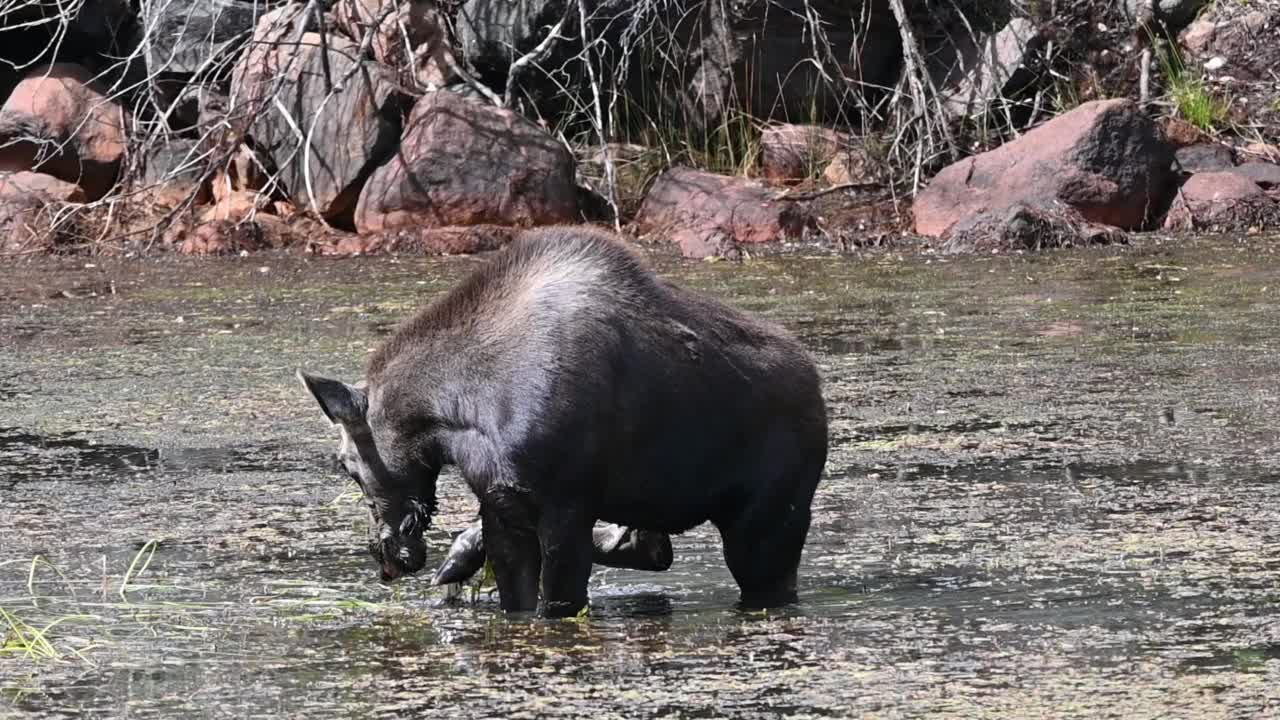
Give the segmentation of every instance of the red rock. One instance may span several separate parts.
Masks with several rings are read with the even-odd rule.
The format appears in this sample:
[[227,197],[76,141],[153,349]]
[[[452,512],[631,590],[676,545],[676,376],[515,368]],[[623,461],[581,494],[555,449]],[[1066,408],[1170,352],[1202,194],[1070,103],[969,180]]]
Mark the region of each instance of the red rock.
[[1200,173],[1192,176],[1182,187],[1167,215],[1164,224],[1165,230],[1189,230],[1198,229],[1241,230],[1256,226],[1273,226],[1280,217],[1280,208],[1252,179],[1233,171]]
[[89,200],[101,198],[115,184],[126,149],[125,131],[128,121],[126,110],[109,98],[88,71],[79,65],[59,63],[35,69],[18,83],[0,110],[0,171],[35,170],[81,186]]
[[58,208],[50,206],[60,203],[80,203],[85,201],[85,195],[79,186],[48,175],[24,171],[15,173],[0,173],[0,253],[34,253],[52,251],[61,239],[55,223]]
[[519,230],[510,226],[474,225],[463,227],[422,228],[402,228],[363,235],[345,234],[334,244],[319,246],[318,253],[326,255],[370,255],[375,254],[450,255],[470,254],[498,249],[510,242]]
[[81,203],[86,201],[84,192],[79,186],[45,174],[24,171],[13,173],[0,173],[0,198],[43,203],[54,201]]
[[876,161],[866,149],[856,146],[846,146],[838,151],[823,172],[823,179],[831,185],[857,184],[879,182],[882,178],[880,163]]
[[740,254],[740,249],[729,234],[721,228],[715,227],[697,227],[678,230],[671,234],[670,241],[675,243],[679,246],[684,257],[694,259],[703,259],[711,257],[734,257]]
[[1217,31],[1217,23],[1207,17],[1203,17],[1194,22],[1182,32],[1179,38],[1184,48],[1197,55],[1203,55],[1210,50]]
[[813,221],[803,204],[775,199],[773,192],[760,183],[684,168],[672,168],[659,177],[649,191],[635,220],[637,227],[644,232],[669,234],[685,248],[705,248],[714,236],[716,246],[722,242],[710,232],[718,229],[734,242],[746,244],[785,240],[799,237]]
[[224,195],[212,204],[202,209],[199,216],[201,222],[210,222],[218,220],[241,221],[260,214],[271,214],[274,210],[273,204],[268,197],[253,191],[243,190],[238,190]]
[[[374,58],[384,65],[398,69],[422,89],[443,87],[453,78],[448,57],[451,51],[435,2],[427,0],[411,0],[397,3],[397,7],[374,29],[371,47]],[[331,10],[337,27],[356,43],[360,44],[382,13],[385,0],[339,0]]]
[[251,252],[268,247],[262,226],[253,221],[239,222],[224,219],[201,223],[182,233],[183,237],[178,248],[179,253],[190,255],[216,255],[237,254],[243,251]]
[[[291,4],[266,12],[258,18],[250,41],[233,68],[231,83],[232,97],[222,104],[229,104],[240,112],[231,112],[231,107],[224,108],[227,118],[237,125],[236,130],[243,133],[254,120],[254,114],[244,112],[248,107],[257,110],[266,108],[270,100],[269,92],[280,75],[296,76],[299,72],[295,48],[288,47],[295,33],[300,13],[305,10],[305,5]],[[306,20],[307,30],[313,30],[310,21]],[[216,116],[201,120],[221,120]]]
[[355,214],[355,228],[362,234],[409,226],[426,228],[482,224],[509,225],[538,225],[572,221],[577,215],[577,197],[573,157],[565,147],[531,122],[512,111],[472,101],[450,91],[436,91],[421,98],[412,109],[398,151],[386,164],[375,170],[363,189]]
[[1016,205],[1045,206],[1061,203],[1078,211],[1085,220],[1132,230],[1149,224],[1151,209],[1162,207],[1170,189],[1172,153],[1149,118],[1129,99],[1088,102],[993,150],[960,161],[942,170],[916,198],[913,208],[916,233],[938,237],[964,218]]
[[764,177],[776,180],[802,180],[817,176],[832,160],[840,148],[848,144],[848,138],[842,134],[828,128],[811,125],[780,124],[766,127],[761,134],[761,167]]
[[1166,116],[1159,121],[1159,125],[1167,142],[1176,149],[1191,146],[1211,140],[1203,131],[1182,119],[1170,116]]

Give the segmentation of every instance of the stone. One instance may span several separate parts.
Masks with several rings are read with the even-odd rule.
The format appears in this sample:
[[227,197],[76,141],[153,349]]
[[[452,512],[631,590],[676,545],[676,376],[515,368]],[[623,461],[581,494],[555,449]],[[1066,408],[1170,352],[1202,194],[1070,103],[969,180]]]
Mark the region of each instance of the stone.
[[208,184],[205,177],[210,158],[199,139],[172,138],[165,141],[140,147],[142,159],[140,176],[136,180],[137,189],[147,191],[149,197],[164,206],[175,207],[190,197],[197,203],[208,202]]
[[1250,142],[1239,148],[1238,151],[1241,156],[1246,162],[1253,161],[1262,161],[1276,163],[1280,163],[1280,147],[1268,143],[1256,142]]
[[1256,128],[1265,142],[1280,141],[1280,87],[1276,83],[1275,68],[1280,66],[1280,7],[1272,3],[1255,4],[1217,3],[1205,8],[1202,14],[1177,38],[1185,50],[1183,57],[1187,67],[1199,66],[1204,69],[1204,80],[1217,96],[1230,99],[1231,122]]
[[239,222],[227,219],[222,219],[201,223],[187,231],[180,233],[181,239],[178,245],[178,252],[185,255],[230,255],[261,250],[269,247],[264,229],[259,223],[251,221]]
[[949,230],[945,236],[941,251],[945,254],[1017,252],[1127,242],[1126,234],[1113,227],[1090,223],[1072,209],[1015,204],[969,217]]
[[1257,10],[1241,15],[1229,8],[1207,12],[1182,33],[1179,40],[1193,60],[1203,65],[1216,58],[1223,58],[1216,69],[1228,74],[1236,81],[1270,81],[1270,72],[1280,54],[1280,47],[1273,47],[1274,41],[1280,38],[1275,17],[1268,11]]
[[1212,45],[1217,29],[1217,23],[1209,17],[1203,17],[1190,25],[1180,36],[1179,40],[1183,47],[1198,56],[1205,56],[1212,51]]
[[[371,47],[372,57],[382,64],[400,71],[402,80],[409,81],[422,90],[435,90],[445,86],[454,78],[449,59],[452,52],[435,0],[338,0],[331,9],[336,26],[357,44],[362,43],[366,33],[373,32]],[[378,23],[387,1],[394,1],[397,7]]]
[[1264,189],[1280,188],[1280,164],[1269,162],[1248,162],[1234,168],[1232,172],[1246,177]]
[[1123,0],[1121,6],[1127,19],[1134,21],[1144,21],[1145,10],[1144,6],[1150,4],[1150,16],[1161,24],[1170,32],[1175,34],[1196,19],[1197,15],[1211,0]]
[[511,242],[520,229],[509,226],[487,225],[475,225],[462,227],[423,228],[405,227],[368,234],[345,234],[332,244],[319,246],[318,253],[325,255],[359,255],[396,254],[430,256],[471,254],[496,250]]
[[885,175],[882,163],[876,160],[865,148],[855,144],[847,144],[836,153],[823,172],[823,179],[831,185],[866,184],[881,182]]
[[641,232],[669,235],[684,247],[703,249],[723,244],[715,229],[739,245],[799,239],[812,225],[813,219],[804,204],[777,199],[771,190],[757,182],[679,167],[667,171],[656,180],[646,196],[635,221]]
[[1029,18],[1014,18],[998,32],[984,36],[975,46],[967,29],[958,31],[955,44],[958,49],[955,59],[947,61],[941,82],[945,108],[954,116],[976,116],[986,113],[995,101],[1016,95],[1035,79],[1034,69],[1044,48],[1046,37]]
[[234,64],[230,86],[232,94],[222,102],[218,116],[234,118],[240,124],[252,119],[252,110],[262,107],[269,100],[268,91],[287,78],[298,74],[297,48],[288,47],[301,26],[306,33],[315,33],[319,29],[311,16],[303,16],[304,4],[290,4],[262,14],[254,25],[250,41]]
[[716,257],[737,258],[741,256],[741,248],[724,229],[719,227],[696,227],[674,230],[669,239],[680,248],[682,256],[691,259],[704,259]]
[[573,221],[577,215],[574,157],[562,144],[518,113],[465,99],[448,91],[436,91],[418,99],[407,120],[399,151],[373,173],[361,194],[355,216],[355,227],[362,234],[409,226],[432,228],[453,225],[538,225]]
[[1237,231],[1257,227],[1276,227],[1280,217],[1280,206],[1265,193],[1259,185],[1236,170],[1220,172],[1208,172],[1195,174],[1183,184],[1164,220],[1164,229],[1172,231],[1185,230],[1198,230]]
[[[590,4],[588,35],[605,48],[621,48],[627,38],[633,39],[630,68],[619,68],[617,61],[624,53],[606,51],[600,73],[605,77],[626,79],[625,91],[638,119],[661,118],[665,126],[694,129],[715,128],[726,115],[739,110],[761,119],[823,122],[847,119],[865,88],[892,87],[901,61],[900,34],[887,3],[845,3],[834,0],[735,0],[726,4],[681,0],[659,3],[639,3],[628,0],[593,0]],[[534,48],[565,14],[566,0],[463,0],[456,16],[456,36],[464,59],[490,87],[504,88],[512,62]],[[563,91],[587,99],[586,75],[570,63],[569,82],[530,67],[517,84],[518,94],[530,98],[543,117],[558,116],[557,108],[576,108]],[[567,39],[558,42],[539,67],[558,70],[582,51],[575,24]],[[820,18],[825,46],[816,64],[812,19]],[[854,84],[831,78],[857,78]]]
[[86,199],[84,192],[79,186],[48,175],[26,171],[0,173],[0,197],[6,201],[19,200],[25,202],[30,200],[43,204],[55,201],[60,202],[83,203]]
[[168,76],[179,75],[187,78],[212,69],[239,50],[250,37],[259,19],[267,12],[285,4],[286,0],[144,0],[141,4],[141,20],[151,31],[146,33],[146,50],[147,66],[150,73]]
[[1172,116],[1165,116],[1159,122],[1160,128],[1168,144],[1177,149],[1208,142],[1212,140],[1208,135],[1198,128],[1185,120]]
[[1227,170],[1235,166],[1234,154],[1232,148],[1220,143],[1202,143],[1181,148],[1175,151],[1175,161],[1181,172],[1189,174]]
[[71,64],[55,64],[34,69],[14,89],[0,110],[0,171],[35,170],[80,185],[89,201],[102,198],[116,182],[126,150],[127,111],[111,99],[84,67]]
[[1156,17],[1161,20],[1168,29],[1175,33],[1192,22],[1203,8],[1209,4],[1210,0],[1155,0],[1154,7]]
[[[395,151],[400,133],[399,117],[405,99],[398,91],[392,71],[358,58],[358,47],[351,41],[334,34],[328,37],[323,48],[319,34],[307,32],[298,47],[278,46],[265,53],[245,52],[233,73],[233,103],[238,103],[244,116],[253,119],[245,130],[256,149],[276,170],[275,178],[296,206],[312,209],[337,224],[348,224],[366,179]],[[268,15],[261,20],[254,37],[267,42],[281,33],[283,15]],[[280,91],[272,98],[278,80]]]
[[259,215],[270,214],[274,212],[274,205],[269,197],[256,192],[245,190],[237,190],[225,194],[213,203],[201,209],[198,218],[199,222],[204,223],[220,220],[242,221],[256,218]]
[[1165,207],[1171,188],[1173,154],[1150,119],[1129,99],[1088,102],[1035,128],[1019,138],[990,151],[966,158],[943,169],[915,199],[913,210],[916,233],[936,238],[967,217],[1016,205],[1043,206],[1064,205],[1075,209],[1086,221],[1128,229],[1148,227],[1158,209]]
[[0,173],[0,254],[32,254],[53,251],[61,239],[56,217],[61,203],[80,203],[85,201],[85,195],[79,186],[45,174],[22,171]]
[[848,144],[848,138],[832,129],[811,125],[781,124],[768,126],[762,131],[760,140],[761,152],[761,167],[764,177],[775,180],[800,180],[812,178],[822,172],[841,148]]
[[[147,29],[141,35],[147,74],[153,99],[165,110],[170,127],[180,130],[195,126],[200,112],[196,88],[208,84],[206,80],[222,77],[250,37],[259,18],[272,9],[285,4],[282,0],[144,0],[140,4],[140,27]],[[201,82],[194,83],[198,75]]]

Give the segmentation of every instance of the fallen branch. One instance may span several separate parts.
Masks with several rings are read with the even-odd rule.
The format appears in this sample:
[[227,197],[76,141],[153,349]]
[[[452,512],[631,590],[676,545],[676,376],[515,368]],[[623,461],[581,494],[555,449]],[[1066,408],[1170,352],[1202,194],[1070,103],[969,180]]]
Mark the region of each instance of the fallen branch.
[[819,190],[800,193],[785,192],[775,196],[773,200],[786,201],[807,201],[845,190],[873,190],[882,187],[884,183],[868,182],[851,182],[836,185]]

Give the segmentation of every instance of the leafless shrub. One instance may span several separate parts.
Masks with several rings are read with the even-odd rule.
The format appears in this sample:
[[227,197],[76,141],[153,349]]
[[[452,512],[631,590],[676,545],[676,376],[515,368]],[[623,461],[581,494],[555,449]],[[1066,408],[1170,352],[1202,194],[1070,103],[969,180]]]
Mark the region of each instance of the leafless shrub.
[[[1050,113],[1118,85],[1126,64],[1099,62],[1104,46],[1117,47],[1125,28],[1110,2],[1087,0],[887,0],[892,19],[867,1],[856,15],[836,15],[820,0],[648,0],[620,5],[603,0],[563,0],[563,11],[523,53],[512,48],[512,61],[502,85],[488,88],[474,69],[450,55],[447,61],[462,83],[489,102],[530,114],[588,162],[582,177],[607,199],[617,224],[627,219],[650,181],[665,167],[683,163],[729,172],[751,173],[759,156],[760,123],[767,119],[830,125],[864,142],[896,193],[913,191],[936,168],[984,144],[1016,134]],[[0,0],[0,25],[31,42],[31,52],[8,64],[19,73],[67,57],[87,64],[113,100],[128,110],[130,149],[115,191],[72,212],[73,217],[109,219],[116,227],[73,234],[75,246],[152,247],[174,222],[190,222],[215,181],[225,182],[254,118],[262,113],[292,113],[281,97],[298,54],[292,53],[267,90],[250,98],[238,95],[228,84],[236,58],[254,48],[252,35],[210,40],[206,59],[193,71],[171,72],[152,51],[164,39],[155,18],[169,0],[141,0],[145,10],[132,25],[117,23],[108,29],[120,37],[92,53],[69,49],[69,39],[84,33],[90,0]],[[948,114],[937,70],[939,49],[959,37],[972,45],[1014,16],[1030,17],[1050,35],[1043,64],[1027,97],[983,115],[978,124]],[[805,55],[767,79],[759,61],[768,50],[733,37],[746,7],[760,23],[787,23],[805,43]],[[305,0],[274,46],[298,45],[306,32],[318,32],[323,46],[332,32],[324,15],[333,0]],[[890,83],[868,72],[863,62],[869,44],[897,35]],[[310,167],[317,118],[290,117],[300,141],[296,157],[284,159]],[[339,77],[325,64],[327,93],[321,107],[359,78],[357,65]],[[368,57],[378,26],[398,8],[391,0],[358,41],[359,55]],[[147,163],[176,142],[186,150],[160,175]],[[52,151],[65,146],[69,138],[47,138],[34,126],[19,141],[41,140]],[[543,116],[544,98],[530,88],[550,88],[556,112]],[[761,95],[761,87],[803,88],[790,97]],[[178,186],[186,191],[161,203],[155,193]],[[310,186],[302,190],[311,202],[300,210],[318,220]],[[807,91],[814,106],[797,109],[796,97]],[[414,57],[407,33],[401,28],[405,59]],[[444,0],[443,15],[452,16],[460,2]],[[225,105],[214,110],[209,98],[226,94]],[[427,88],[405,86],[406,95],[422,94]],[[281,187],[270,183],[261,192],[278,195]],[[149,222],[121,220],[131,213]],[[1100,38],[1099,24],[1111,28]]]

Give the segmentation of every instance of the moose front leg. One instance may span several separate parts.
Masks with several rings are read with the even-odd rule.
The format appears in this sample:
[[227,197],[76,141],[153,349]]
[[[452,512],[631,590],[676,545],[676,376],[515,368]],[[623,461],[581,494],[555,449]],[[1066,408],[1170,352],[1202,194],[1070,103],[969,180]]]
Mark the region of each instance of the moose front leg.
[[504,611],[515,612],[536,610],[538,603],[538,590],[542,559],[537,533],[531,528],[512,522],[513,518],[506,516],[502,503],[485,500],[481,507],[481,520],[484,539],[484,550],[492,564],[499,595],[499,604]]
[[541,599],[537,612],[544,617],[571,617],[580,612],[587,604],[587,587],[592,565],[593,546],[592,541],[592,519],[582,507],[554,504],[542,507],[538,527],[538,537],[541,548]]

